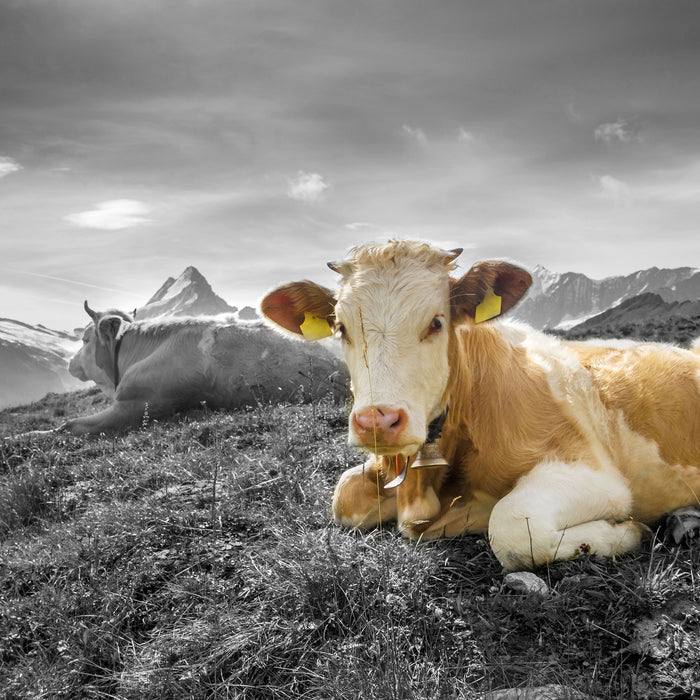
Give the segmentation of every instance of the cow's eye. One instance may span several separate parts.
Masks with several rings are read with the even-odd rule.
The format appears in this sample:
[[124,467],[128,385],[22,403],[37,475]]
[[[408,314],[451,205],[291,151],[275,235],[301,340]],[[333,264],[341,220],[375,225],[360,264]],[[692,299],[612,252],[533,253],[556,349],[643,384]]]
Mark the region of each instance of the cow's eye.
[[336,323],[335,329],[337,333],[343,340],[348,341],[348,338],[346,328],[343,323],[337,322],[339,323]]
[[424,338],[434,335],[438,333],[442,330],[444,323],[444,316],[441,314],[437,314],[431,321],[425,333]]

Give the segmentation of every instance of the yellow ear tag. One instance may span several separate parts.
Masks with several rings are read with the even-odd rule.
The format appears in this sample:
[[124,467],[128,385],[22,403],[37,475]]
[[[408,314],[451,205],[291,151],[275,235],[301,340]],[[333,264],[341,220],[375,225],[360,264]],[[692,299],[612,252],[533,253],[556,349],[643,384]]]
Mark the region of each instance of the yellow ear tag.
[[300,325],[300,329],[305,339],[313,341],[321,339],[332,335],[332,331],[330,326],[327,321],[308,312],[305,312],[305,321]]
[[489,289],[486,295],[480,304],[476,307],[475,316],[475,322],[480,323],[501,315],[502,302],[502,298],[494,293],[493,289]]

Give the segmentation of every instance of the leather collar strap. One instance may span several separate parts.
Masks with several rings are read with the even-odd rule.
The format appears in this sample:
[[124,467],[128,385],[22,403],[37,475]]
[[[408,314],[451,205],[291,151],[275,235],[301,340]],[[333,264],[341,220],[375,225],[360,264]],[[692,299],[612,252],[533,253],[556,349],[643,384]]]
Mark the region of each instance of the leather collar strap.
[[436,442],[440,439],[442,430],[448,413],[449,408],[446,408],[444,412],[430,423],[428,427],[426,443],[431,443]]
[[115,343],[113,365],[114,386],[116,390],[120,381],[119,369],[118,364],[119,354],[123,335],[117,339]]

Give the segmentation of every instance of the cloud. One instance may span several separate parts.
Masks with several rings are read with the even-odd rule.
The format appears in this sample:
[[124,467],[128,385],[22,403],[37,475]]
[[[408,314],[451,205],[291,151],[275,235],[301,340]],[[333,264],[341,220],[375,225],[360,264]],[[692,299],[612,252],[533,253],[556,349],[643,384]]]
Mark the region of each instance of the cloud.
[[381,227],[378,226],[369,222],[353,222],[345,225],[345,228],[352,231],[373,230],[379,230]]
[[571,121],[576,124],[580,124],[583,120],[583,116],[577,108],[573,102],[568,102],[566,109],[567,113]]
[[627,120],[619,118],[614,122],[599,124],[594,133],[595,140],[599,140],[609,144],[618,141],[624,143],[642,140],[637,128]]
[[65,216],[64,220],[79,227],[106,230],[120,230],[148,223],[152,220],[143,215],[150,213],[150,207],[141,201],[126,199],[104,201],[96,204],[94,209]]
[[315,173],[308,173],[300,170],[297,175],[289,184],[287,193],[290,198],[305,202],[316,202],[322,199],[325,191],[330,185],[324,181],[322,175]]
[[457,140],[462,143],[476,143],[477,139],[474,133],[462,127],[459,127],[457,135]]
[[4,177],[14,172],[21,170],[21,166],[14,159],[4,156],[0,156],[0,178]]
[[[99,285],[89,283],[71,279],[27,271],[19,270],[11,270],[17,274],[55,281],[64,282],[68,284],[111,292],[115,292],[121,294],[128,294],[132,296],[141,298],[139,295],[127,289],[121,289]],[[69,304],[74,304],[74,302],[70,300]]]
[[420,128],[404,124],[402,127],[402,132],[422,145],[427,145],[428,139],[424,131]]
[[620,201],[626,199],[632,194],[628,184],[610,175],[606,174],[607,175],[597,176],[595,179],[607,197]]
[[359,221],[360,222],[352,222],[344,225],[344,228],[352,232],[359,240],[386,241],[397,236],[394,232],[386,227],[375,223]]

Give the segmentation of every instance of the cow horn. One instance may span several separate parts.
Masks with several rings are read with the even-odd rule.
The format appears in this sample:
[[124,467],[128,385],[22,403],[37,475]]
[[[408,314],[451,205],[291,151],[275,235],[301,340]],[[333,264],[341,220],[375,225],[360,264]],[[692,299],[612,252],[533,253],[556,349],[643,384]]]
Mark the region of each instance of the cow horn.
[[459,247],[446,252],[445,263],[448,264],[452,262],[463,252],[463,248]]
[[88,302],[86,299],[84,302],[84,308],[87,313],[91,318],[94,322],[97,318],[98,314],[89,307]]

